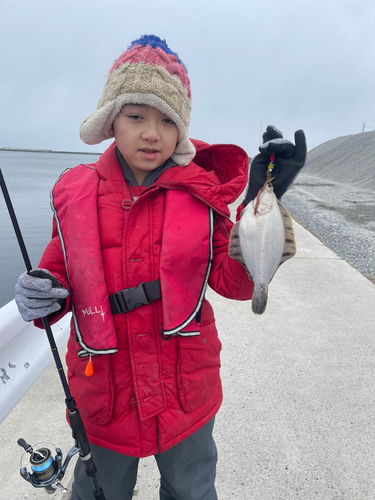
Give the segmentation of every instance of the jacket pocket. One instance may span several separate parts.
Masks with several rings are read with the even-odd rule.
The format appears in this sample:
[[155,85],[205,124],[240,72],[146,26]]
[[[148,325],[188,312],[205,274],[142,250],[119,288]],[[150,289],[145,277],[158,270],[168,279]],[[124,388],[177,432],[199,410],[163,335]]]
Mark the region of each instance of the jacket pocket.
[[[89,377],[84,374],[89,358],[78,358],[74,344],[72,350],[69,345],[69,348],[67,355],[68,373],[68,380],[70,390],[82,417],[93,424],[100,425],[106,425],[111,422],[114,403],[114,390],[111,373],[111,364],[110,355],[100,355],[91,357],[94,369],[94,374]],[[70,346],[74,343],[69,342]]]
[[208,401],[214,393],[220,380],[220,359],[221,343],[218,337],[214,318],[200,325],[200,335],[189,337],[178,337],[178,368],[177,379],[180,403],[184,411],[189,412],[193,411]]

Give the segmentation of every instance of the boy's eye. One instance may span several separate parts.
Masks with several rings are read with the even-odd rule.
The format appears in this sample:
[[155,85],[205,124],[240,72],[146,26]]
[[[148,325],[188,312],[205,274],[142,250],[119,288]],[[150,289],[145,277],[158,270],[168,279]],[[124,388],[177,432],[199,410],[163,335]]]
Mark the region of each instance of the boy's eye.
[[165,118],[163,121],[169,124],[175,125],[174,124],[176,123],[172,122],[174,121],[168,118]]
[[140,115],[132,114],[133,115],[128,115],[128,117],[134,120],[142,119],[141,118],[141,116]]

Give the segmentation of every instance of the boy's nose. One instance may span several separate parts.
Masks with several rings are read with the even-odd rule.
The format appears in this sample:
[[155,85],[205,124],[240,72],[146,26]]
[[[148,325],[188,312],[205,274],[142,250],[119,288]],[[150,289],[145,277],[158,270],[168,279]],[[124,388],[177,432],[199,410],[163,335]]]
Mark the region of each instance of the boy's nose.
[[157,124],[152,122],[147,124],[146,125],[143,131],[142,136],[143,139],[146,140],[153,142],[157,141],[160,139],[160,135],[158,129]]

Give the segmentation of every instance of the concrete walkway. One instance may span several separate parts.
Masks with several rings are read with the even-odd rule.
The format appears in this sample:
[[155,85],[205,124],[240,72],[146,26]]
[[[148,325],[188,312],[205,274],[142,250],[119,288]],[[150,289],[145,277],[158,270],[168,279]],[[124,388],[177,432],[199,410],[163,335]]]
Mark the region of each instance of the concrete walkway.
[[[288,500],[296,498],[306,500],[373,500],[375,496],[375,390],[375,286],[300,226],[294,223],[298,250],[296,257],[282,265],[270,286],[268,306],[263,316],[252,315],[250,302],[241,303],[221,298],[210,290],[207,294],[215,309],[220,337],[222,341],[222,375],[224,390],[224,402],[216,420],[215,436],[219,452],[217,491],[220,500]],[[46,493],[35,490],[19,476],[19,463],[22,450],[15,443],[20,436],[32,444],[42,441],[51,441],[63,449],[64,456],[73,444],[64,416],[64,397],[55,368],[50,366],[1,425],[0,446],[0,500],[47,499]],[[139,500],[158,500],[158,474],[154,461],[152,457],[140,461],[135,497]],[[63,483],[68,484],[73,469],[71,465]],[[59,492],[54,498],[63,498]]]

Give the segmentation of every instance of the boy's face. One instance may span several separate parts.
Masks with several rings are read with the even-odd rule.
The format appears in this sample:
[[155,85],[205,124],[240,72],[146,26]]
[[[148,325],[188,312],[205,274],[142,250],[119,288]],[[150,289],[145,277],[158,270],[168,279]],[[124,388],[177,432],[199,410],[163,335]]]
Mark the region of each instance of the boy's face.
[[148,105],[141,105],[125,104],[120,113],[115,119],[113,123],[113,132],[117,146],[139,184],[141,184],[150,171],[154,170],[168,159],[173,153],[177,144],[178,134],[178,129],[174,122],[157,109]]

